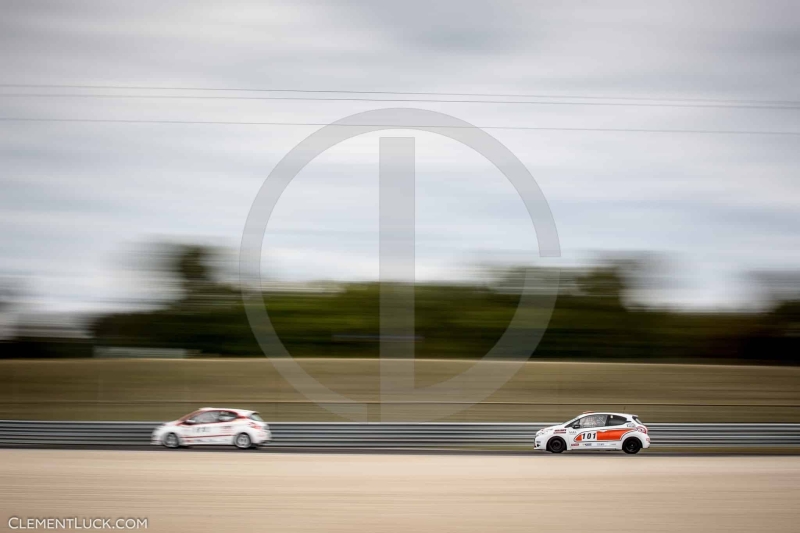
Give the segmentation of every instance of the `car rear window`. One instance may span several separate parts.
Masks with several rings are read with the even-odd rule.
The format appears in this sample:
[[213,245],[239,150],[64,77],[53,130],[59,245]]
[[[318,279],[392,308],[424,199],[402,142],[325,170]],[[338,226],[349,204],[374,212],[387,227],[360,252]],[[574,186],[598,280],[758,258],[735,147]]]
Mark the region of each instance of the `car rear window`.
[[633,420],[637,423],[643,425],[644,425],[637,416],[633,416]]
[[260,413],[253,413],[248,417],[252,420],[260,422],[263,422],[263,420],[259,414]]
[[237,418],[237,414],[229,411],[221,411],[219,415],[219,421],[222,422],[228,422],[233,420]]
[[617,426],[624,425],[628,423],[628,419],[622,416],[614,415],[610,415],[607,422],[606,426]]

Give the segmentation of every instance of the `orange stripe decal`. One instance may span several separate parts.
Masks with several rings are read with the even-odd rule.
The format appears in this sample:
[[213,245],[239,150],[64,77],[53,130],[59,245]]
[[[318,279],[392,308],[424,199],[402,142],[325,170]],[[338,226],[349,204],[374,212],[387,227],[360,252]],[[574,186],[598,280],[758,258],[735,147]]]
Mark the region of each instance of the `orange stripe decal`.
[[623,429],[589,431],[586,431],[581,433],[575,437],[574,441],[580,442],[585,441],[617,441],[622,439],[625,435],[635,431],[631,428],[623,428]]

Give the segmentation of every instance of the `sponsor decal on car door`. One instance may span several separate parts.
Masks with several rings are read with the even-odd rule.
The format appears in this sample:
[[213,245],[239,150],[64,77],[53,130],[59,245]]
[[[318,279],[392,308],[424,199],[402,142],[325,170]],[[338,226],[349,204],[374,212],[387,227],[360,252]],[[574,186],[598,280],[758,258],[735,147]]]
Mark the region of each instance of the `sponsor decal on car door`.
[[200,423],[191,427],[190,429],[192,437],[192,442],[196,444],[210,444],[213,438],[213,423]]
[[232,444],[236,427],[236,414],[228,411],[222,411],[217,413],[216,419],[214,423],[208,424],[208,432],[204,434],[205,444]]
[[607,429],[600,428],[589,431],[584,431],[577,435],[575,440],[581,444],[581,447],[595,447],[599,448],[616,447],[624,435],[633,431],[629,428],[611,428]]
[[597,438],[598,434],[597,430],[592,429],[580,432],[574,439],[575,443],[581,447],[586,448],[591,448],[597,446]]
[[188,425],[186,431],[188,444],[214,444],[218,442],[219,438],[219,428],[218,419],[219,413],[214,411],[206,411],[194,417],[195,423]]
[[197,443],[207,443],[210,427],[209,429],[209,424],[198,424],[193,427],[193,434],[194,438],[193,440]]

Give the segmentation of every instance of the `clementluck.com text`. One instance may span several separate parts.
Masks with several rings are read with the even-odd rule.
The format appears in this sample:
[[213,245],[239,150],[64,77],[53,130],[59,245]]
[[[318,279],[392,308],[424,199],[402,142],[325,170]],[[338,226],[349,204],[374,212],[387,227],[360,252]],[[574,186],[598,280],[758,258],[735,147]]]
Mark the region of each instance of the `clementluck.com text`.
[[36,529],[49,530],[63,529],[68,530],[95,530],[110,529],[125,530],[148,529],[148,518],[96,518],[74,517],[23,517],[11,516],[8,521],[8,527],[12,530],[32,530]]

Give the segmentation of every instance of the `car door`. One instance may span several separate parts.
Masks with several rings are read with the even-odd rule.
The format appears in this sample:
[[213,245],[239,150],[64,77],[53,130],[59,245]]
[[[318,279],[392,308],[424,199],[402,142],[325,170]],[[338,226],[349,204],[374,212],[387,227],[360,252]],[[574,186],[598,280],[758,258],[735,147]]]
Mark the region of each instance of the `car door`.
[[217,429],[215,426],[218,421],[219,411],[204,411],[186,421],[189,423],[186,433],[186,440],[188,444],[214,444],[217,439]]
[[594,413],[586,415],[578,420],[573,426],[577,425],[576,434],[573,438],[573,449],[579,450],[584,449],[595,449],[604,447],[598,440],[598,432],[605,427],[608,415],[599,413]]

